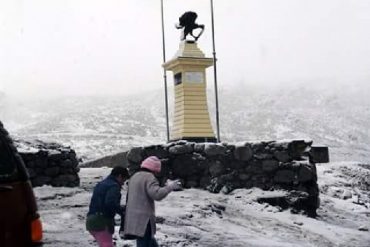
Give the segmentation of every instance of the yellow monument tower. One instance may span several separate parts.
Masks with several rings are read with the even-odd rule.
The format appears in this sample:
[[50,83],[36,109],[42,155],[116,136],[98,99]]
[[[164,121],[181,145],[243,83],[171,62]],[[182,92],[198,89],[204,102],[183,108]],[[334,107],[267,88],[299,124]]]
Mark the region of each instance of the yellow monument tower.
[[188,41],[184,39],[181,43],[178,51],[173,59],[163,64],[164,70],[172,71],[174,76],[175,102],[173,124],[170,133],[170,141],[182,140],[186,140],[198,142],[216,142],[215,135],[211,123],[207,103],[206,68],[213,66],[213,59],[205,57],[204,53],[198,48],[196,41]]

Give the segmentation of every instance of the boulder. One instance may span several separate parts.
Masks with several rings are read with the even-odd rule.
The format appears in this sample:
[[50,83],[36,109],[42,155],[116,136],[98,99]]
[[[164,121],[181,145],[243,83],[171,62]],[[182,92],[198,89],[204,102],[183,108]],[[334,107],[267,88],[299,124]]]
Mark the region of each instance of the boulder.
[[274,157],[279,161],[284,163],[290,161],[291,161],[291,157],[289,155],[287,151],[278,151],[274,152]]
[[207,154],[205,155],[210,157],[211,156],[224,155],[226,152],[226,147],[220,144],[208,143],[205,146],[204,153]]
[[274,181],[278,183],[293,183],[293,182],[295,179],[295,173],[293,171],[289,170],[280,170],[278,171],[277,171],[274,177]]
[[60,171],[60,168],[56,166],[57,167],[49,167],[45,169],[44,173],[45,175],[50,177],[54,177],[58,175]]
[[225,171],[226,170],[224,165],[223,165],[221,161],[217,160],[211,160],[213,161],[209,161],[209,172],[211,176],[212,177],[216,177],[222,175]]
[[279,165],[279,162],[275,160],[263,160],[262,163],[262,167],[263,171],[270,172],[272,172],[278,169]]
[[154,145],[152,146],[146,147],[144,148],[144,152],[146,157],[153,156],[155,156],[159,158],[159,159],[163,159],[168,158],[169,154],[170,153],[166,150],[160,145]]
[[298,176],[298,180],[303,183],[310,181],[314,178],[314,174],[312,168],[312,166],[306,165],[301,165],[299,169]]
[[234,156],[236,160],[241,161],[249,161],[253,156],[253,151],[251,147],[249,146],[236,146],[234,152]]
[[128,161],[135,162],[133,163],[138,163],[142,162],[143,158],[142,154],[143,150],[143,148],[139,147],[135,147],[137,148],[133,148],[128,152],[127,157]]
[[191,154],[194,150],[193,144],[187,143],[186,144],[178,145],[173,146],[169,148],[169,153],[172,155]]

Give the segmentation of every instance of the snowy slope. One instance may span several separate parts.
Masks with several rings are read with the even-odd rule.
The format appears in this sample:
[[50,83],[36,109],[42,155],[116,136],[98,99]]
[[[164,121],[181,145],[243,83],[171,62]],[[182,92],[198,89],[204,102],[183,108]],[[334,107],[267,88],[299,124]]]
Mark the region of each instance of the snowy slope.
[[[232,142],[251,140],[272,140],[301,138],[313,140],[316,145],[320,144],[329,146],[332,160],[337,161],[359,161],[370,162],[370,99],[367,94],[370,90],[370,86],[357,87],[345,86],[320,87],[316,86],[297,86],[273,88],[242,86],[238,88],[225,88],[220,90],[220,106],[221,136],[223,141]],[[37,138],[47,141],[57,141],[72,146],[83,159],[92,159],[125,150],[132,146],[166,142],[164,103],[162,91],[127,96],[85,97],[69,97],[21,102],[8,99],[0,109],[0,118],[13,135],[24,138]],[[214,116],[213,91],[209,90],[210,111],[214,122]],[[170,94],[170,108],[173,99]]]
[[[318,212],[319,217],[314,219],[287,211],[282,211],[278,208],[256,202],[257,197],[273,193],[284,193],[279,191],[265,192],[258,189],[244,190],[236,190],[231,195],[214,194],[204,191],[192,189],[170,194],[164,201],[157,203],[157,215],[159,219],[157,236],[161,246],[175,247],[190,246],[205,246],[260,247],[264,246],[285,247],[305,246],[368,247],[370,243],[370,183],[370,167],[353,163],[332,163],[324,165],[319,165],[318,170],[322,204]],[[35,189],[39,204],[41,215],[44,223],[46,247],[83,246],[96,246],[92,238],[85,230],[84,221],[93,186],[102,178],[108,174],[110,170],[106,168],[83,168],[80,173],[82,186],[78,188],[61,188],[41,187]],[[135,246],[132,241],[123,241],[115,234],[117,246]],[[345,200],[341,197],[344,192],[351,193],[352,197]]]

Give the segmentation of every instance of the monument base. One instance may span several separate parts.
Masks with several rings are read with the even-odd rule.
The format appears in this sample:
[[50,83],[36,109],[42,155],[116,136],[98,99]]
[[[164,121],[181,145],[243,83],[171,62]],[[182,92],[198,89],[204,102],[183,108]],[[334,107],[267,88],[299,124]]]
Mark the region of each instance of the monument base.
[[177,139],[173,139],[169,141],[169,143],[172,142],[180,141],[182,140],[190,142],[200,143],[204,142],[217,143],[217,139],[214,137],[182,137],[184,138]]

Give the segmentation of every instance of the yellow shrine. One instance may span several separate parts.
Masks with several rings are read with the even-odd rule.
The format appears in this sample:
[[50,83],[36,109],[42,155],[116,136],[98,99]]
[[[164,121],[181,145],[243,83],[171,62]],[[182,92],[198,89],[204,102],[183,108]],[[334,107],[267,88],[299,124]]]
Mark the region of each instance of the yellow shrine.
[[174,115],[172,128],[170,132],[170,141],[185,140],[199,142],[216,142],[215,135],[211,125],[207,102],[206,83],[206,68],[213,66],[213,59],[205,57],[204,53],[199,49],[196,42],[183,40],[181,43],[178,51],[173,59],[163,64],[165,70],[173,72],[174,81],[175,99]]

